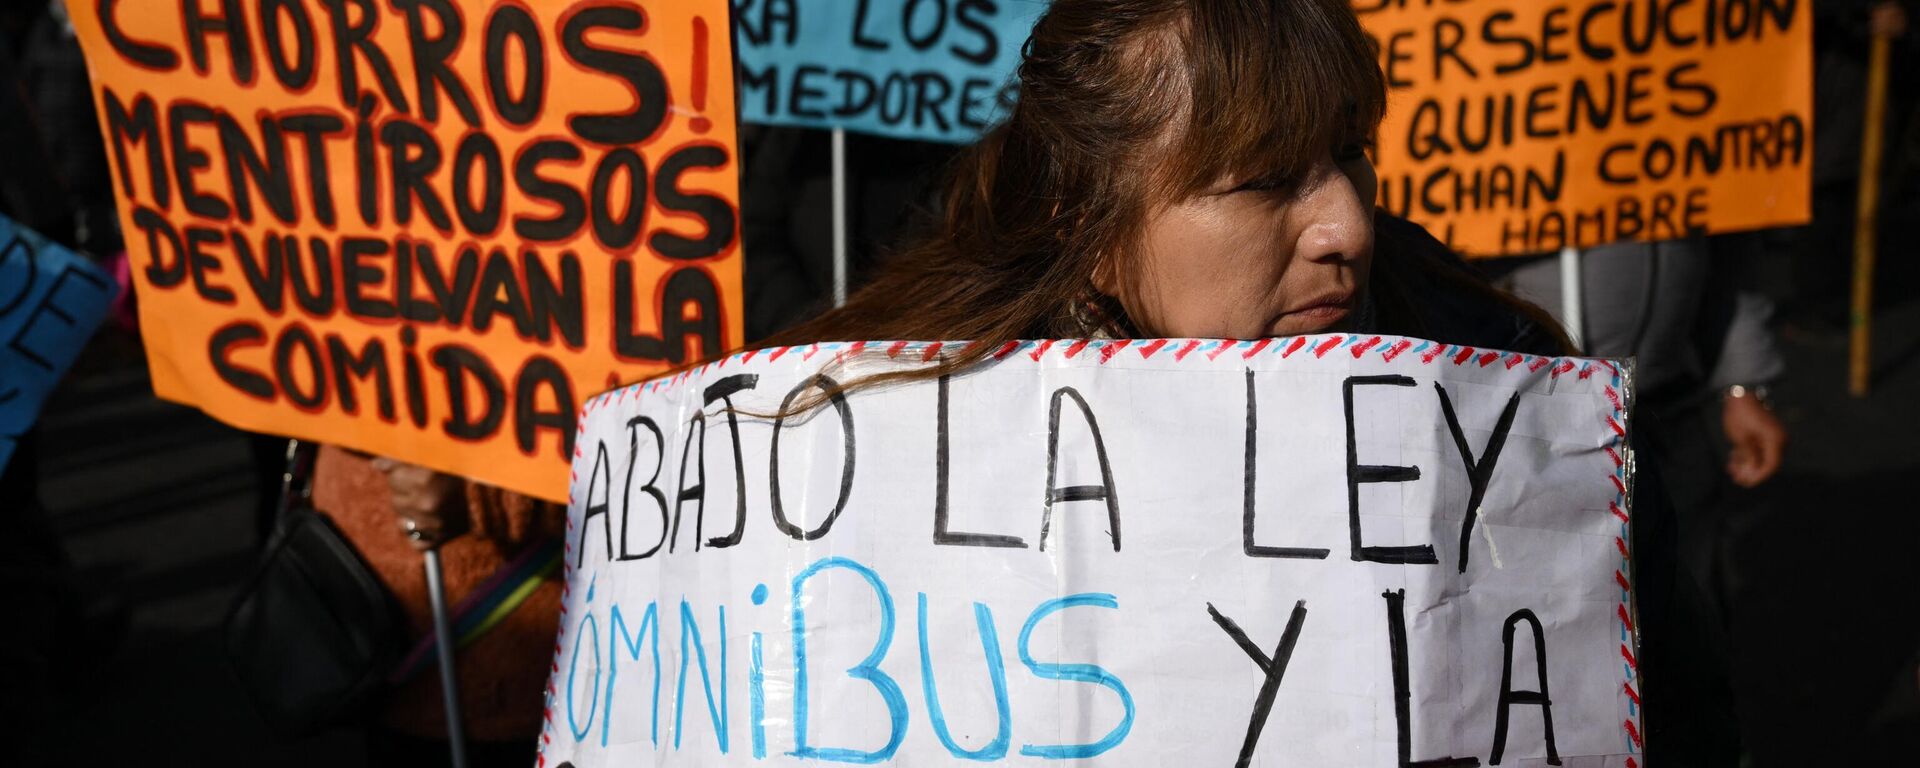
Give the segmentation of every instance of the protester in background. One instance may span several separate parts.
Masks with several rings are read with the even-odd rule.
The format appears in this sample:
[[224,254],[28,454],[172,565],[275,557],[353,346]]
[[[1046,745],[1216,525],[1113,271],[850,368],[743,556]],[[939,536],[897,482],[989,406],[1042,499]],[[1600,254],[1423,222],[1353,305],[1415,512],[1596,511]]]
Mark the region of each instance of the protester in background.
[[[1588,355],[1634,359],[1636,449],[1644,462],[1659,466],[1660,500],[1671,508],[1671,518],[1636,514],[1641,574],[1650,581],[1672,581],[1673,590],[1642,590],[1642,613],[1659,612],[1672,633],[1654,640],[1654,664],[1672,662],[1666,675],[1652,684],[1670,703],[1691,713],[1683,726],[1666,720],[1648,735],[1672,746],[1666,758],[1687,766],[1736,764],[1739,740],[1730,680],[1727,596],[1731,591],[1727,557],[1736,518],[1748,504],[1735,491],[1758,487],[1779,470],[1788,433],[1770,409],[1766,393],[1786,368],[1770,327],[1772,304],[1765,296],[1737,287],[1746,252],[1728,245],[1746,241],[1702,237],[1658,243],[1622,243],[1585,250],[1581,260],[1581,345]],[[1480,263],[1502,288],[1547,308],[1565,309],[1559,257],[1545,254]],[[1669,565],[1679,567],[1677,573],[1652,573]]]
[[928,369],[888,377],[930,377],[970,366],[1005,341],[1018,338],[1150,335],[1247,338],[1338,330],[1405,334],[1470,345],[1551,354],[1565,348],[1547,315],[1493,290],[1420,228],[1373,211],[1375,177],[1364,146],[1383,109],[1385,85],[1349,4],[1335,0],[1280,4],[1223,0],[1170,3],[1135,0],[1064,0],[1053,4],[1034,29],[1018,74],[1022,93],[1009,118],[959,158],[946,185],[943,214],[931,231],[894,256],[847,305],[775,338],[772,344],[841,339],[967,339],[980,342]]
[[[1765,295],[1738,287],[1742,254],[1725,252],[1729,241],[1692,238],[1660,243],[1620,243],[1586,250],[1581,261],[1582,348],[1590,356],[1637,357],[1636,380],[1640,405],[1672,416],[1711,417],[1725,443],[1723,470],[1688,478],[1707,489],[1729,481],[1745,489],[1758,486],[1778,471],[1786,439],[1785,429],[1767,406],[1767,391],[1786,368],[1770,328],[1774,305]],[[1554,254],[1483,262],[1482,267],[1502,288],[1552,311],[1564,321],[1560,263]]]
[[[513,583],[533,584],[531,593],[457,654],[457,674],[472,766],[530,765],[540,732],[544,690],[560,606],[558,573],[550,568],[535,580],[515,575],[537,572],[536,558],[556,557],[566,515],[563,507],[419,467],[327,446],[319,452],[313,474],[313,505],[334,522],[401,605],[412,642],[424,645],[432,627],[420,550],[439,546],[449,604],[478,604],[481,612],[507,598]],[[446,732],[438,672],[430,654],[423,659],[416,653],[408,660],[417,670],[396,685],[385,699],[368,740],[373,766],[414,766],[446,763]]]

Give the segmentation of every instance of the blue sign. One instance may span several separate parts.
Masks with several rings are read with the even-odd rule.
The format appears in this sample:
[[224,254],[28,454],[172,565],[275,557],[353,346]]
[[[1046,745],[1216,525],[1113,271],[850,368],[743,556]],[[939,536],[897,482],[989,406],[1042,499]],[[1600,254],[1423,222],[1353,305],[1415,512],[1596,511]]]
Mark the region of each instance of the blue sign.
[[32,425],[43,402],[105,316],[116,293],[112,279],[89,260],[0,215],[0,470],[4,468],[14,452],[16,440]]
[[840,128],[899,138],[956,143],[971,142],[1001,118],[1012,105],[1016,94],[1015,70],[1032,25],[1046,6],[1045,0],[733,0],[739,70],[736,83],[744,122],[823,128]]

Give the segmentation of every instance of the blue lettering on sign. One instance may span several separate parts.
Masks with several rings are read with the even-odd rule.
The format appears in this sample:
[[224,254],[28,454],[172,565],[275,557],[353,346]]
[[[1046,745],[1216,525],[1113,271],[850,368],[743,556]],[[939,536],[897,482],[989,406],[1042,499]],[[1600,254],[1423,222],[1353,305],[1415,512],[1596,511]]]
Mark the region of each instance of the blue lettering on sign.
[[[624,646],[633,661],[639,661],[642,643],[650,639],[652,644],[653,680],[651,727],[651,742],[658,745],[659,707],[661,676],[661,664],[659,646],[659,623],[656,603],[649,603],[643,615],[637,636],[628,632],[619,604],[613,604],[610,613],[610,643],[621,643],[614,650]],[[613,714],[614,686],[619,669],[620,653],[610,653],[611,659],[608,672],[600,743],[603,748],[607,745]]]
[[918,593],[918,621],[921,674],[930,718],[937,736],[950,753],[957,758],[976,761],[992,761],[1006,756],[1011,736],[1011,719],[1007,685],[1002,655],[990,609],[983,603],[973,603],[989,677],[994,693],[997,715],[997,732],[992,742],[978,750],[969,751],[962,748],[952,736],[938,698],[927,629],[927,597],[925,593]]
[[1120,722],[1102,739],[1088,744],[1072,745],[1022,745],[1022,755],[1054,759],[1078,759],[1098,756],[1118,746],[1129,733],[1135,718],[1135,708],[1131,695],[1119,679],[1106,670],[1096,665],[1043,663],[1035,661],[1030,653],[1030,637],[1039,622],[1054,613],[1071,607],[1088,606],[1118,609],[1117,599],[1112,594],[1096,593],[1081,593],[1047,601],[1036,608],[1026,621],[1019,636],[1018,653],[1021,660],[1035,675],[1044,679],[1089,683],[1107,688],[1117,694],[1124,708],[1124,714]]
[[764,682],[762,647],[762,634],[754,631],[751,638],[751,658],[749,674],[750,682],[750,719],[753,757],[761,760],[766,754]]
[[676,750],[680,747],[685,706],[685,695],[688,667],[691,658],[687,652],[689,635],[699,663],[699,669],[709,711],[721,753],[725,754],[729,751],[726,670],[726,622],[724,605],[718,608],[718,620],[720,683],[720,695],[717,709],[710,677],[706,650],[690,605],[684,598],[681,602],[681,663],[676,700],[674,746]]
[[[583,741],[592,727],[594,715],[599,706],[601,656],[597,620],[590,612],[582,617],[574,635],[574,643],[568,670],[566,690],[568,724],[576,742]],[[593,652],[591,670],[593,690],[589,700],[593,703],[585,717],[586,727],[580,727],[575,711],[579,698],[575,694],[576,674],[578,670],[583,641],[588,636],[587,629],[591,629],[591,642],[587,644]]]
[[[762,648],[763,636],[758,631],[751,633],[750,644],[749,690],[750,720],[753,757],[762,760],[766,754],[765,731],[764,672]],[[765,584],[757,584],[750,595],[754,606],[764,605],[768,596],[768,590]]]
[[[873,570],[850,559],[830,556],[813,563],[793,578],[791,589],[791,624],[795,664],[795,682],[794,717],[795,749],[788,754],[797,757],[861,764],[871,764],[890,759],[903,741],[908,713],[904,694],[896,681],[878,668],[889,648],[894,631],[894,606],[886,586]],[[879,603],[880,627],[873,649],[864,660],[846,671],[850,677],[868,681],[882,697],[888,709],[891,729],[887,743],[878,750],[869,751],[808,745],[808,696],[809,680],[806,647],[807,629],[803,596],[806,582],[818,574],[831,569],[850,570],[862,577],[874,591]]]
[[[818,560],[791,579],[789,614],[794,652],[794,747],[788,756],[840,763],[871,764],[892,760],[904,743],[910,714],[902,685],[880,667],[890,651],[895,631],[895,607],[887,583],[872,568],[842,556]],[[872,647],[861,661],[846,670],[847,677],[870,684],[886,706],[888,735],[884,745],[872,750],[824,746],[811,742],[810,690],[820,682],[809,674],[807,584],[822,573],[838,570],[857,575],[873,593],[875,603],[868,615],[878,618]],[[614,601],[602,603],[608,631],[602,648],[601,614],[592,610],[597,589],[589,583],[583,611],[572,630],[563,688],[567,726],[576,743],[586,741],[597,724],[602,749],[611,743],[621,662],[642,662],[650,649],[653,676],[649,735],[658,749],[663,671],[659,637],[666,632],[658,602],[647,602],[634,628],[632,611]],[[994,707],[995,727],[991,740],[971,750],[963,745],[939,696],[928,594],[917,592],[918,665],[929,724],[945,751],[956,759],[977,762],[1004,761],[1011,751],[1013,724],[1005,657],[991,606],[979,601],[971,605]],[[679,600],[679,668],[675,686],[672,748],[682,749],[689,682],[696,668],[720,755],[731,751],[728,606],[714,605],[715,624],[703,629],[690,600]],[[1131,693],[1116,675],[1096,665],[1036,661],[1031,652],[1032,636],[1041,622],[1071,607],[1119,608],[1113,594],[1082,593],[1045,601],[1035,607],[1020,630],[1016,654],[1028,670],[1039,679],[1098,685],[1117,695],[1124,712],[1118,724],[1100,740],[1082,744],[1020,746],[1020,755],[1045,759],[1083,759],[1105,754],[1121,744],[1130,732],[1137,714]],[[764,639],[760,631],[749,631],[748,704],[753,758],[767,756]],[[763,587],[752,590],[753,605],[765,605],[769,596]],[[970,724],[986,714],[978,711],[963,718]],[[960,734],[978,731],[963,724]],[[960,657],[949,649],[947,659]],[[630,723],[636,714],[622,715]]]

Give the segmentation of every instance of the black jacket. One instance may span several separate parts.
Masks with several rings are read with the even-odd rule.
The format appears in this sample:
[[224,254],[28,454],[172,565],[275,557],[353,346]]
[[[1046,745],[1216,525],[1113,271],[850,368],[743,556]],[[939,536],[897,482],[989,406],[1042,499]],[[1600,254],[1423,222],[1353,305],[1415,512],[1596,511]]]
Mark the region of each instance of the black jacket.
[[1479,272],[1471,268],[1454,252],[1418,225],[1382,211],[1375,213],[1376,244],[1371,289],[1378,312],[1372,331],[1480,348],[1549,356],[1567,353],[1549,317],[1494,289]]

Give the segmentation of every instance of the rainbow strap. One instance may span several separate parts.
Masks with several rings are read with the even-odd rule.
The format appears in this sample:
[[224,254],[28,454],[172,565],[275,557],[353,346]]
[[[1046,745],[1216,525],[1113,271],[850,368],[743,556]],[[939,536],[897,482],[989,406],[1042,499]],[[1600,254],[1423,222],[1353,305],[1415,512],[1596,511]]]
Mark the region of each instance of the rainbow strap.
[[[457,639],[456,648],[465,648],[501,623],[559,568],[562,548],[558,539],[548,538],[505,564],[454,608],[451,623]],[[434,633],[430,631],[417,643],[388,677],[388,682],[395,685],[408,681],[437,661]]]

